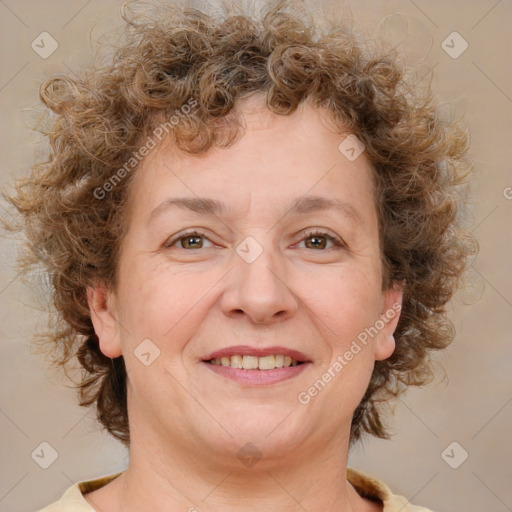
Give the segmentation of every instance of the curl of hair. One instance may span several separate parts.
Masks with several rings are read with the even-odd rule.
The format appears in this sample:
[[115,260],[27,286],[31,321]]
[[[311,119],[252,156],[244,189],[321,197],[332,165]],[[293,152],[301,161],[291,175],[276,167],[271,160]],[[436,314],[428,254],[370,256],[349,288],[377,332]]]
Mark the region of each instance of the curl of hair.
[[365,145],[366,154],[373,166],[384,277],[383,289],[400,283],[404,290],[402,311],[395,335],[396,349],[389,359],[376,362],[368,388],[352,419],[351,444],[366,433],[383,438],[390,437],[382,423],[378,404],[402,393],[406,387],[423,385],[433,378],[429,352],[447,347],[454,335],[445,307],[457,288],[469,255],[474,253],[476,243],[461,223],[463,193],[471,167],[465,157],[469,138],[458,125],[441,119],[432,103],[431,90],[408,82],[394,52],[370,48],[347,26],[315,24],[296,4],[279,0],[268,5],[258,19],[241,11],[220,15],[166,4],[142,14],[125,14],[126,37],[109,62],[83,72],[77,77],[53,77],[41,85],[40,98],[52,113],[49,159],[34,166],[31,175],[16,184],[16,196],[5,196],[22,216],[26,242],[22,265],[25,271],[39,264],[50,278],[52,302],[57,316],[56,326],[47,332],[44,340],[53,342],[57,361],[62,367],[78,359],[85,375],[78,384],[81,405],[96,404],[98,420],[114,436],[128,445],[129,439],[125,365],[122,356],[112,360],[101,353],[91,319],[85,290],[98,281],[116,290],[119,246],[125,232],[123,215],[134,171],[118,182],[99,200],[95,193],[130,159],[148,134],[192,99],[197,103],[169,132],[179,149],[197,155],[214,146],[228,147],[244,133],[234,103],[253,93],[265,94],[268,110],[286,116],[307,100],[329,112],[340,129],[354,133]]

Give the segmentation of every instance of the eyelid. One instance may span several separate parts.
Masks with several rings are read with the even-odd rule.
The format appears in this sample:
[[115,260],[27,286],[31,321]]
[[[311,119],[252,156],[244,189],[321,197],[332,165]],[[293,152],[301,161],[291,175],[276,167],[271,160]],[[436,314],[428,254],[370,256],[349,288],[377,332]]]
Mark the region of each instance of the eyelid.
[[196,236],[204,238],[211,241],[207,233],[199,228],[192,228],[184,232],[176,234],[171,237],[164,243],[163,248],[170,248],[177,242],[184,238]]
[[[336,246],[333,248],[343,248],[348,249],[348,246],[342,238],[328,230],[321,228],[307,228],[299,233],[301,238],[299,243],[303,241],[308,238],[315,236],[320,236],[324,237],[332,242]],[[323,250],[317,252],[325,252],[328,250]]]
[[[337,235],[325,229],[319,228],[307,228],[295,235],[301,237],[298,243],[302,242],[308,238],[315,236],[319,236],[324,237],[332,242],[336,248],[343,248],[348,249],[347,245],[343,239]],[[177,242],[184,238],[196,236],[206,239],[213,243],[205,231],[199,228],[192,228],[182,233],[179,233],[169,238],[163,245],[164,248],[170,248]],[[327,248],[323,250],[319,250],[318,252],[326,252]]]

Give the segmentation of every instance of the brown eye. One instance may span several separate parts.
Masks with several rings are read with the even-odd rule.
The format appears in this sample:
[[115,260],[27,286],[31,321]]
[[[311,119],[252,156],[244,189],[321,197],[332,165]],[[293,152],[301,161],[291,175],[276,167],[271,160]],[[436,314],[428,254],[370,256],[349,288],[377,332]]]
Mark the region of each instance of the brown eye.
[[195,235],[193,236],[188,236],[180,238],[182,248],[188,249],[191,248],[202,248],[203,243],[202,241],[202,237],[200,236]]
[[308,232],[303,239],[308,249],[322,250],[326,249],[327,244],[330,242],[336,247],[342,247],[345,245],[342,240],[337,237],[325,232],[317,231],[312,232]]
[[[326,247],[327,243],[327,238],[328,237],[315,235],[316,236],[311,236],[305,239],[306,241],[306,247],[311,248],[319,249],[323,249]],[[310,240],[311,242],[311,247],[309,247],[307,241]]]
[[174,246],[179,242],[179,246],[176,247],[179,249],[184,249],[186,250],[193,249],[191,250],[204,248],[204,240],[208,240],[204,233],[196,231],[192,231],[172,238],[163,246],[166,248],[170,248]]

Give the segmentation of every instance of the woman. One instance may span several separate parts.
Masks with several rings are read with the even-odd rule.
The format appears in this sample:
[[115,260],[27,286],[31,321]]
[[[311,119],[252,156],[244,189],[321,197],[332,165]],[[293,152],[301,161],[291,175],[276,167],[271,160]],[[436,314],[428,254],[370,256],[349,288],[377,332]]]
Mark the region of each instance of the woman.
[[428,92],[408,85],[395,56],[365,46],[350,30],[316,22],[287,2],[269,3],[257,20],[241,11],[215,15],[166,5],[138,16],[127,15],[126,39],[110,63],[74,78],[56,77],[43,84],[40,97],[56,116],[49,138],[52,150],[49,160],[36,166],[31,177],[19,184],[11,201],[26,221],[28,267],[40,263],[50,276],[54,303],[61,322],[46,338],[55,343],[60,365],[79,361],[86,374],[79,384],[82,405],[96,405],[100,424],[129,447],[130,463],[123,473],[74,485],[43,511],[248,510],[387,512],[428,511],[393,493],[385,483],[347,466],[349,448],[366,434],[388,439],[379,404],[430,378],[429,352],[446,347],[454,336],[444,308],[455,291],[473,244],[459,224],[458,203],[468,165],[464,158],[468,145],[462,130],[439,121]]

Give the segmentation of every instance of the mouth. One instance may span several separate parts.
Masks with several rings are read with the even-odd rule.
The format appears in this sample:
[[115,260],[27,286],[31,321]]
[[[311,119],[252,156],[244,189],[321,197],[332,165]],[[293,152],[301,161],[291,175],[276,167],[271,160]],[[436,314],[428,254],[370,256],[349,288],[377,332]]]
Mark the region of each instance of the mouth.
[[257,356],[236,354],[231,356],[225,356],[202,361],[213,365],[248,370],[258,370],[262,371],[273,370],[277,368],[284,368],[292,366],[292,367],[304,364],[304,361],[298,361],[290,356],[281,354],[262,356]]
[[202,361],[217,366],[228,367],[247,370],[260,370],[264,371],[296,366],[309,362],[311,362],[305,354],[296,350],[279,346],[275,346],[263,348],[257,348],[239,345],[225,348],[209,354]]
[[298,351],[281,347],[270,347],[262,349],[257,349],[247,346],[237,346],[220,350],[207,355],[201,362],[217,374],[239,382],[245,385],[253,385],[272,384],[286,380],[302,372],[304,368],[312,364],[307,356]]

